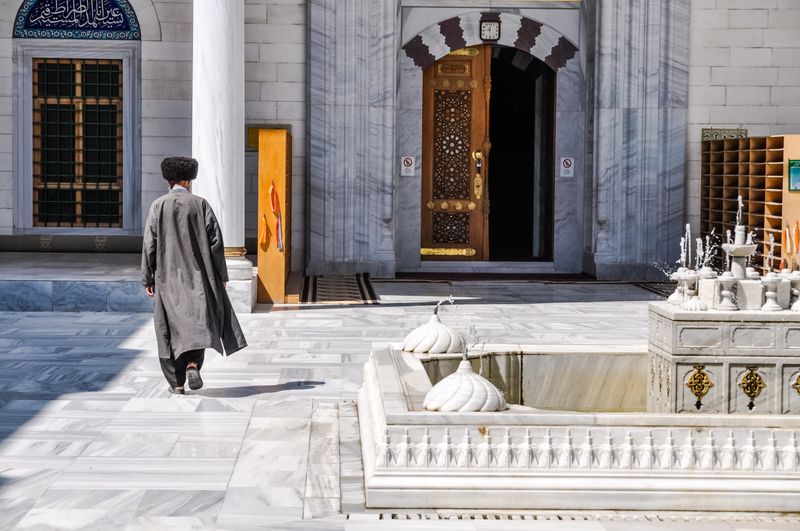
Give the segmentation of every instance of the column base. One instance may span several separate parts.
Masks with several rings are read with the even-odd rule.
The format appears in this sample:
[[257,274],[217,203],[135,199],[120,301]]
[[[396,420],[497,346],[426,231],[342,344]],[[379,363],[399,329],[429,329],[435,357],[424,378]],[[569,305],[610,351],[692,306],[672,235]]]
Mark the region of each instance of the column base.
[[251,262],[243,257],[226,257],[226,264],[228,269],[229,279],[227,290],[234,311],[238,313],[252,313],[256,303],[256,293],[257,279],[253,271],[253,266]]

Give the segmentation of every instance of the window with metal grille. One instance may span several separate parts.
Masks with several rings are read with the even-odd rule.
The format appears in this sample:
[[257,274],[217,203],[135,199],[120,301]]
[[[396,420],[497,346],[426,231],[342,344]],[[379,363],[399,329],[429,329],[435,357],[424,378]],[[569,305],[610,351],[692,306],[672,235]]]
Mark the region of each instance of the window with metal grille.
[[35,226],[56,227],[122,227],[123,126],[122,111],[122,60],[67,59],[38,59],[33,60],[32,78],[33,90],[33,221]]

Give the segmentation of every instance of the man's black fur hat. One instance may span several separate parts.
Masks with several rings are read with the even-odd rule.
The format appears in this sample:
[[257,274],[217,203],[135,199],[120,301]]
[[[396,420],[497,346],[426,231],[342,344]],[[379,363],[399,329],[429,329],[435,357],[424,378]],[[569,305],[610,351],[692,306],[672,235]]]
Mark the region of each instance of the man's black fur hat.
[[198,161],[190,157],[175,156],[164,158],[161,164],[162,177],[168,181],[174,181],[193,180],[197,177],[198,167]]

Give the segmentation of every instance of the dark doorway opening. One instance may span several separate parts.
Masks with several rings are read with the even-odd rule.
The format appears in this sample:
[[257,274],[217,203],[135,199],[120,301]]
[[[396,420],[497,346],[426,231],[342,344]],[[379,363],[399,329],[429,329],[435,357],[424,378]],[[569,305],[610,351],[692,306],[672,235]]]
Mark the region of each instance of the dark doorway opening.
[[492,51],[489,126],[491,149],[489,156],[489,236],[490,256],[493,261],[531,260],[552,261],[553,237],[553,197],[555,86],[555,72],[544,63],[529,54],[511,47],[495,46]]

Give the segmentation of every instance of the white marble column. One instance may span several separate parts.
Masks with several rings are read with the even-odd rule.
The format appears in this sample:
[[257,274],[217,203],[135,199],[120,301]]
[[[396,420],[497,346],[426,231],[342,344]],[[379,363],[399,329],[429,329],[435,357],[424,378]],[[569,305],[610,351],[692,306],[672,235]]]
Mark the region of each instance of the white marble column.
[[254,284],[252,265],[244,256],[244,213],[245,209],[244,168],[245,137],[244,116],[245,112],[244,97],[244,0],[203,0],[194,2],[193,17],[192,130],[192,153],[199,163],[198,177],[193,184],[193,192],[205,198],[213,208],[222,228],[230,279],[229,290],[236,311],[251,311],[255,298],[250,296]]

